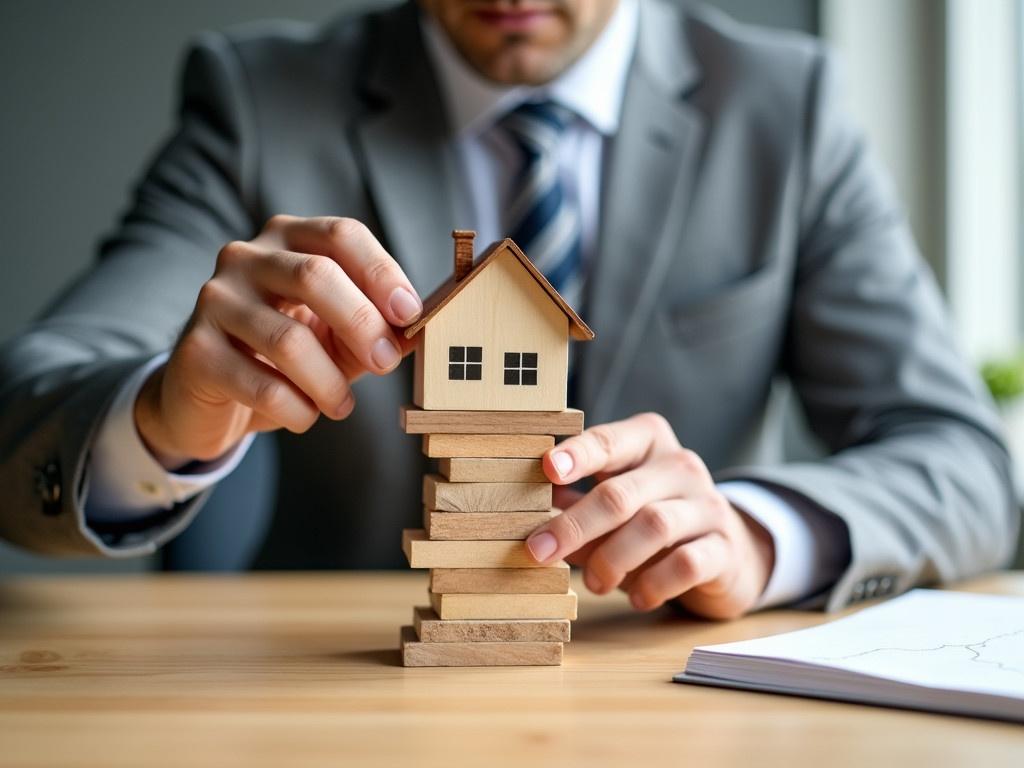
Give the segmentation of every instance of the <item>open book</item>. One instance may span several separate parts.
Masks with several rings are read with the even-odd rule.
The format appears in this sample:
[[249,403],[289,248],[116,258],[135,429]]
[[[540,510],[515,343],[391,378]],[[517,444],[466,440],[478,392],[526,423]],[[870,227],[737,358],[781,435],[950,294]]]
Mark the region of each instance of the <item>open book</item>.
[[820,626],[770,637],[694,648],[683,672],[673,678],[678,682],[761,691],[994,718],[1024,722],[1024,598],[917,589],[901,597]]

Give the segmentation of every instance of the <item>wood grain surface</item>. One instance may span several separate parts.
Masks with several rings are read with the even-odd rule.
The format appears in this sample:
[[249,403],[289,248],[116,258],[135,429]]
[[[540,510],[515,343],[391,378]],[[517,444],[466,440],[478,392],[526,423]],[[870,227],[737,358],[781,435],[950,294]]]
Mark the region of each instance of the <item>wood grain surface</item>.
[[441,475],[429,474],[424,476],[422,483],[422,502],[426,508],[449,512],[550,511],[552,507],[552,486],[551,482],[529,483],[455,483],[445,481]]
[[[425,572],[224,575],[75,576],[0,580],[0,764],[15,768],[103,766],[109,768],[191,766],[301,768],[323,765],[524,768],[699,766],[703,768],[901,766],[1019,768],[1024,750],[1024,730],[1018,725],[815,700],[685,686],[669,683],[694,645],[750,638],[816,625],[828,617],[816,612],[768,611],[734,622],[693,621],[666,609],[647,614],[633,612],[622,594],[594,598],[575,583],[580,595],[579,615],[561,667],[436,669],[401,668],[397,637],[414,606],[424,603]],[[963,585],[975,591],[1024,595],[1024,574],[1001,574]]]
[[431,606],[418,606],[413,610],[413,625],[417,638],[424,642],[477,642],[481,641],[500,642],[569,642],[571,634],[571,622],[566,619],[494,620],[441,620]]
[[439,593],[456,593],[525,594],[534,593],[549,594],[566,593],[570,586],[570,570],[568,564],[563,561],[558,564],[548,567],[516,568],[433,568],[430,572],[430,590]]
[[440,458],[438,462],[438,473],[450,482],[548,482],[540,459],[514,458]]
[[400,426],[408,434],[448,433],[453,434],[515,434],[569,436],[582,433],[584,424],[584,414],[580,409],[570,408],[559,411],[505,411],[425,410],[414,405],[406,404],[400,408]]
[[524,641],[520,642],[490,641],[461,641],[438,643],[418,641],[413,626],[403,626],[400,632],[403,662],[405,667],[490,667],[513,666],[548,666],[561,664],[563,653],[563,644],[559,642]]
[[425,531],[421,529],[405,529],[402,536],[402,548],[412,568],[513,568],[540,567],[526,549],[522,541],[432,541],[427,539]]
[[484,435],[444,434],[425,434],[422,439],[422,452],[430,458],[464,457],[471,458],[539,458],[554,445],[554,437],[546,435],[510,435],[504,434]]
[[565,594],[472,594],[466,593],[444,594],[430,591],[429,598],[434,611],[444,620],[481,619],[577,619],[578,594],[571,590]]
[[481,512],[445,512],[436,510],[424,509],[423,527],[431,540],[524,540],[537,528],[558,514],[558,510],[536,511]]

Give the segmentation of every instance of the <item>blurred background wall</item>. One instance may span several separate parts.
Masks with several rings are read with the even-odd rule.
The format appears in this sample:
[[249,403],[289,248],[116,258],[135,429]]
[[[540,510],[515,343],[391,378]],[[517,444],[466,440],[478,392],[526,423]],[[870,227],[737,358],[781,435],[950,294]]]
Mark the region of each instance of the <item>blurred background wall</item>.
[[[973,359],[1015,353],[1022,329],[1021,168],[1022,0],[719,0],[713,3],[743,21],[821,34],[843,53],[851,105],[892,171],[920,245],[951,299],[960,336]],[[172,126],[176,77],[188,39],[197,31],[260,18],[325,19],[342,10],[381,3],[370,0],[179,0],[173,4],[151,0],[1,0],[0,5],[0,215],[5,249],[0,262],[0,341],[8,338],[50,301],[71,276],[88,267],[100,236],[110,230],[126,203],[131,184]],[[153,562],[52,562],[16,551],[0,542],[0,572],[49,570],[134,570],[152,567]]]

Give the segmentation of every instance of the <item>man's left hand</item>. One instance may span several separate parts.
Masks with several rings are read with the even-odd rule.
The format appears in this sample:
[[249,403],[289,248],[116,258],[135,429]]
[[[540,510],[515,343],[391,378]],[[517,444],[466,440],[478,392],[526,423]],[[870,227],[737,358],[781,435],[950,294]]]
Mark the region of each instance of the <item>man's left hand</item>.
[[717,488],[699,455],[681,446],[668,422],[658,414],[646,413],[618,422],[596,426],[564,441],[544,456],[544,471],[555,486],[566,486],[592,474],[598,483],[586,495],[566,487],[556,487],[555,503],[565,511],[532,533],[526,544],[538,563],[551,563],[563,558],[584,568],[584,583],[593,593],[604,594],[620,586],[638,610],[650,610],[676,598],[689,610],[709,618],[736,618],[753,608],[765,587],[775,562],[772,538],[759,524],[732,506]]

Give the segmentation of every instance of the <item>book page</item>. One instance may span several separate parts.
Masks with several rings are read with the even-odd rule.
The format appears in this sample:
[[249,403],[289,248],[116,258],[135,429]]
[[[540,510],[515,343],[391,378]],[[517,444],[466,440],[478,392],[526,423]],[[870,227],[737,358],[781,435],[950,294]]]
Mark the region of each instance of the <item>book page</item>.
[[760,639],[701,647],[712,653],[788,660],[804,665],[840,669],[874,677],[922,686],[1024,698],[1024,598],[925,590],[915,590],[907,595],[857,613],[852,616],[809,629]]

